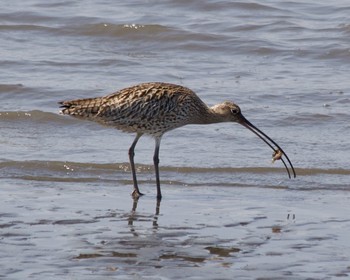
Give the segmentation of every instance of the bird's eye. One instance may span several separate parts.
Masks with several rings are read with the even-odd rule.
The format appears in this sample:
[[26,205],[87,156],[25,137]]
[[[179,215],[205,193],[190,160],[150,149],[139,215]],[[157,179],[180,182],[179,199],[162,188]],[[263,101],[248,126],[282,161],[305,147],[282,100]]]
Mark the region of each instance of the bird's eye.
[[231,111],[232,114],[238,114],[239,113],[239,109],[237,108],[232,108]]

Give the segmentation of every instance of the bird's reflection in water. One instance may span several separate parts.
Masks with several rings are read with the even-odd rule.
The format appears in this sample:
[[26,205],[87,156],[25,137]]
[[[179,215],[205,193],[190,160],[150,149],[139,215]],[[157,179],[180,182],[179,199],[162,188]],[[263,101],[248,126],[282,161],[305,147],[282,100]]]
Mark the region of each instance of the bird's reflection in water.
[[[132,208],[130,214],[128,218],[128,224],[130,227],[131,232],[135,235],[133,236],[138,236],[134,226],[134,222],[138,220],[142,220],[146,218],[144,216],[137,213],[137,208],[139,200],[139,198],[134,198],[133,201]],[[152,220],[152,224],[153,228],[155,231],[158,230],[158,219],[160,212],[160,206],[161,200],[157,199],[156,202],[155,214],[153,215]]]

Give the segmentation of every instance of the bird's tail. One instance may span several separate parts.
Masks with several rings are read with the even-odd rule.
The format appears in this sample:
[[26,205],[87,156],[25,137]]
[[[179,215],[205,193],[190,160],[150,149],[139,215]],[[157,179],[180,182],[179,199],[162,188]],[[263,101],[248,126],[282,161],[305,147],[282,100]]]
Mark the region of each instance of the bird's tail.
[[88,119],[94,118],[98,113],[101,105],[103,104],[103,102],[102,98],[89,98],[85,99],[81,99],[58,102],[62,105],[59,107],[63,109],[60,112],[61,114],[68,115],[79,118]]

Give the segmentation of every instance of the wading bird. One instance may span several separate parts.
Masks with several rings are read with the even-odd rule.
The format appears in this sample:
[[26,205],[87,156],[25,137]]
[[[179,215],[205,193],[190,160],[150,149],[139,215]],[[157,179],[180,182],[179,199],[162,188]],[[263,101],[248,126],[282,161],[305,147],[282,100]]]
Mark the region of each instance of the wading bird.
[[135,199],[142,195],[139,189],[137,181],[134,159],[134,150],[138,141],[143,134],[152,136],[155,140],[155,147],[153,159],[155,170],[157,190],[157,198],[162,199],[159,175],[159,151],[161,139],[164,133],[179,127],[190,124],[208,124],[224,122],[235,122],[241,124],[254,133],[268,145],[274,152],[274,159],[281,159],[288,173],[289,179],[291,176],[290,172],[282,156],[286,157],[295,178],[296,174],[294,168],[287,155],[278,144],[251,123],[242,115],[240,107],[233,103],[228,101],[209,107],[191,90],[185,87],[173,84],[158,82],[144,83],[123,89],[119,91],[104,97],[81,99],[60,102],[62,108],[61,113],[82,119],[98,122],[98,123],[116,128],[129,133],[136,133],[136,136],[129,150],[129,157],[132,174],[134,189],[132,195]]

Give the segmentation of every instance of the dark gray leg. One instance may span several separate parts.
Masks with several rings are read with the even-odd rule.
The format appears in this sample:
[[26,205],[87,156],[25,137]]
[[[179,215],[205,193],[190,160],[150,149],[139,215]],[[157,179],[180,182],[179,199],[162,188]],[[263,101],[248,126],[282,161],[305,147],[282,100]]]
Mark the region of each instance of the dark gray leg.
[[129,149],[129,157],[132,174],[133,180],[134,189],[132,193],[133,198],[137,198],[143,195],[139,190],[136,175],[136,171],[134,161],[134,154],[135,156],[134,150],[137,143],[142,134],[137,134],[130,148]]
[[157,199],[160,200],[161,200],[162,197],[161,192],[160,184],[159,173],[159,151],[161,139],[161,137],[157,137],[155,140],[155,148],[153,160],[154,162],[156,178],[157,190]]

